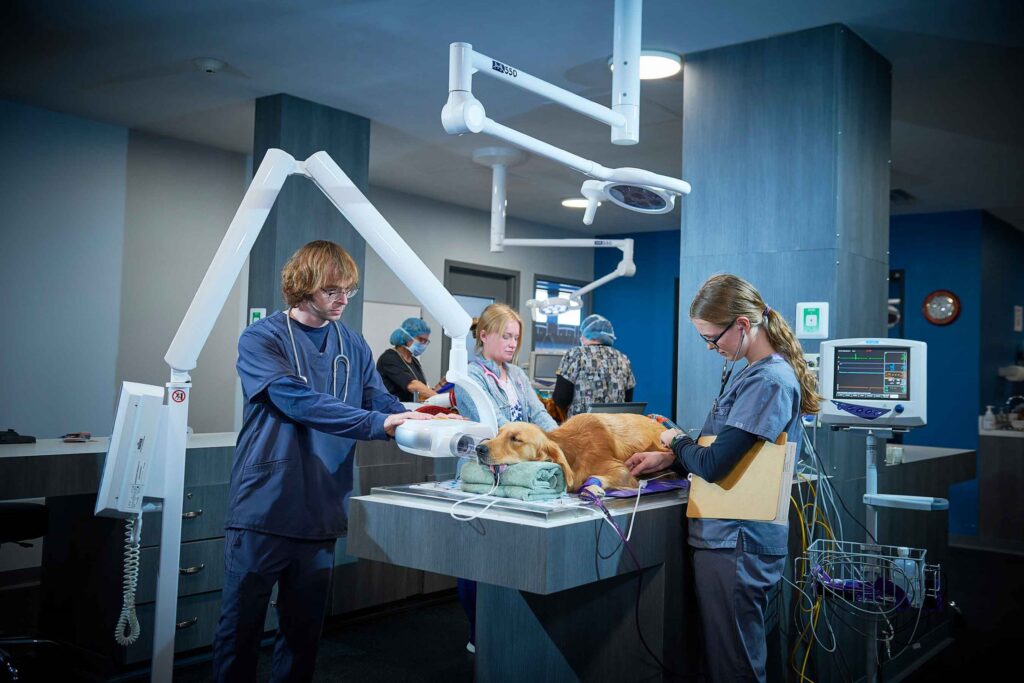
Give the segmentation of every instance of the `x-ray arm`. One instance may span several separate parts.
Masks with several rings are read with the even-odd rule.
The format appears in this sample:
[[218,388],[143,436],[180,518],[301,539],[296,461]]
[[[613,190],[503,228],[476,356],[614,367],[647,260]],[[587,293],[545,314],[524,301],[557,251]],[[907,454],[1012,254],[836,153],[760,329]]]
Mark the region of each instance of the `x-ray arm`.
[[172,370],[172,377],[187,378],[189,371],[195,368],[198,356],[287,177],[293,174],[308,176],[432,315],[442,323],[445,332],[452,340],[448,379],[465,389],[481,408],[480,419],[482,424],[496,430],[496,416],[483,391],[469,376],[465,337],[470,328],[471,318],[421,260],[326,152],[318,152],[301,163],[280,149],[270,149],[261,163],[165,356]]

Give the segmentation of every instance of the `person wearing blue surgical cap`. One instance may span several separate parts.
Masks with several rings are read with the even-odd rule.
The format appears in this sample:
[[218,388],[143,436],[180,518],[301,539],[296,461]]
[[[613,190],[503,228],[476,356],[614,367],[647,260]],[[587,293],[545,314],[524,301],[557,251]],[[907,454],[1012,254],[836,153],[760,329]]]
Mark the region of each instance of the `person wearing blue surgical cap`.
[[435,395],[435,391],[427,383],[424,372],[418,358],[426,349],[430,342],[431,329],[422,318],[411,317],[404,320],[402,324],[392,332],[389,342],[393,347],[383,352],[377,360],[376,367],[383,380],[385,388],[399,400],[405,402],[414,401],[414,392],[420,401]]
[[567,418],[587,412],[592,403],[615,403],[632,401],[633,392],[636,382],[628,357],[613,347],[616,337],[611,322],[602,316],[595,314],[585,317],[580,327],[581,346],[570,349],[563,357],[556,375],[556,383],[552,397],[555,404],[566,410]]

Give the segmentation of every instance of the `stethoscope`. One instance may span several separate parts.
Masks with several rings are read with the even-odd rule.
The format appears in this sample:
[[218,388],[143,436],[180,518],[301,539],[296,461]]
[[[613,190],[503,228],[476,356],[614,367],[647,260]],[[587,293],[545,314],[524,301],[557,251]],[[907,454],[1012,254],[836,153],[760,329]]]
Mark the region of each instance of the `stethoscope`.
[[[344,395],[340,398],[343,402],[347,400],[347,393],[350,377],[350,362],[344,352],[344,344],[339,325],[336,321],[332,321],[337,333],[339,345],[339,353],[334,359],[332,366],[332,395],[337,397],[337,387],[338,365],[339,361],[343,362],[346,368],[344,390]],[[291,324],[290,312],[286,311],[286,322],[294,357],[296,369],[296,374],[304,383],[309,384],[308,378],[302,374],[300,362],[293,331]]]
[[722,397],[735,368],[736,363],[739,357],[739,352],[745,339],[745,335],[741,327],[741,340],[731,361],[731,365],[728,359],[723,360],[722,373],[720,389],[718,396],[715,400],[713,406],[713,410],[717,408],[718,402]]

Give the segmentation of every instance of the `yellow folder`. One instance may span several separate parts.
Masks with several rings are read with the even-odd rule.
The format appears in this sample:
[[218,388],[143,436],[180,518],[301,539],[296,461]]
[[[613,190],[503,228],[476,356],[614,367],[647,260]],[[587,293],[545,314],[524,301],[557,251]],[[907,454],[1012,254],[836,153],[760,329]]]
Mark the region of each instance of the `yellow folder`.
[[[755,444],[724,479],[717,483],[708,482],[691,473],[687,518],[707,518],[770,521],[779,518],[780,498],[790,482],[783,485],[784,473],[788,469],[792,478],[792,464],[787,468],[787,454],[796,450],[786,448],[787,435],[784,431],[774,444],[762,440]],[[697,441],[698,445],[707,446],[714,442],[715,436],[704,436]]]

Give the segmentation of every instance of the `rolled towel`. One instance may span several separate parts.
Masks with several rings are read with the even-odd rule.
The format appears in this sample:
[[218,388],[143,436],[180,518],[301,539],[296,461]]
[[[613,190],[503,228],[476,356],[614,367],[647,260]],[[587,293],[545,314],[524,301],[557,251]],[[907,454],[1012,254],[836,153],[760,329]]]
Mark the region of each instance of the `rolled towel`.
[[[526,462],[507,466],[500,476],[499,486],[491,495],[528,501],[549,500],[559,497],[566,489],[563,471],[557,464],[548,462]],[[461,487],[463,491],[480,494],[488,493],[494,485],[494,476],[490,470],[476,462],[467,462],[461,470]]]

